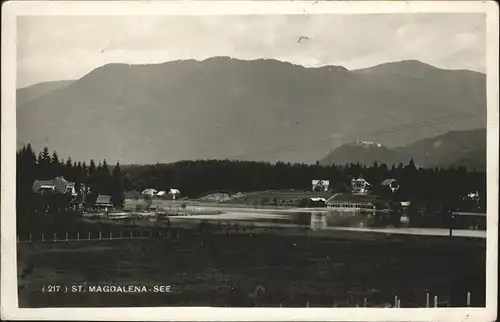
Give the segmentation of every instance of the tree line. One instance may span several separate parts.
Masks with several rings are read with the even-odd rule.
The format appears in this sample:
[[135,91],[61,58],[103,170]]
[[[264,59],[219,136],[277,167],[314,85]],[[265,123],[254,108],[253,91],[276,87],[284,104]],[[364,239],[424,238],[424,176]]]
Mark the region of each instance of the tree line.
[[410,201],[428,208],[446,207],[453,208],[464,207],[464,201],[469,193],[478,191],[480,198],[476,207],[484,208],[486,201],[486,173],[482,171],[470,170],[464,167],[436,168],[431,169],[417,168],[411,159],[408,164],[393,165],[389,167],[384,164],[375,163],[369,166],[354,163],[328,166],[278,162],[274,164],[262,162],[219,160],[196,160],[194,161],[182,161],[168,164],[142,165],[130,165],[123,168],[123,184],[126,191],[141,191],[147,188],[162,190],[169,188],[178,188],[184,196],[196,197],[213,192],[243,192],[263,190],[277,190],[286,189],[305,190],[312,189],[312,179],[329,180],[331,189],[336,192],[349,192],[352,178],[362,177],[372,184],[374,194],[386,194],[387,190],[379,185],[385,179],[396,179],[401,188],[393,198]]

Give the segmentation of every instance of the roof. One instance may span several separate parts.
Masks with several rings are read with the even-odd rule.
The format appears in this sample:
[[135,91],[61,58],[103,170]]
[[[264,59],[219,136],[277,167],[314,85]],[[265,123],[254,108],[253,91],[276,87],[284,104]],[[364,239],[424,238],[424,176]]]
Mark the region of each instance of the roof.
[[51,183],[41,183],[40,185],[39,183],[39,188],[42,189],[55,189],[55,185]]
[[63,183],[68,183],[68,181],[63,177],[56,177],[55,179]]
[[369,185],[369,182],[363,178],[359,177],[361,178],[354,178],[350,181],[353,183],[354,182],[359,182],[364,183]]
[[396,182],[396,180],[394,179],[386,179],[380,184],[383,185],[390,185],[394,182]]
[[365,203],[367,204],[375,202],[378,198],[377,196],[371,195],[360,195],[345,193],[338,193],[329,198],[326,202],[327,204],[330,203]]
[[56,178],[49,180],[35,180],[32,186],[32,188],[34,192],[38,192],[42,189],[51,189],[55,190],[60,193],[67,193],[69,189],[73,190],[75,186],[75,182],[69,182],[63,177],[56,177]]
[[142,194],[153,194],[157,193],[157,190],[155,189],[144,189],[146,190],[142,191]]
[[180,191],[177,189],[170,189],[169,193],[172,194],[180,194]]
[[315,197],[311,197],[310,200],[314,202],[321,202],[319,201],[323,202],[326,202],[326,199],[325,198]]
[[99,195],[95,203],[97,205],[112,205],[111,198],[112,200],[111,196],[105,195]]
[[166,192],[164,191],[160,191],[156,194],[159,196],[167,195],[166,194]]

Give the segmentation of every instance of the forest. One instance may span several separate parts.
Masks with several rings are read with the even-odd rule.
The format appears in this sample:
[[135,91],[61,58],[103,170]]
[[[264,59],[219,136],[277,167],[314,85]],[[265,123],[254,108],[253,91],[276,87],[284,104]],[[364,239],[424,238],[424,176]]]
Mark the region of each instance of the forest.
[[[91,193],[86,203],[93,203],[98,194],[106,194],[112,196],[113,202],[118,209],[123,205],[125,193],[134,192],[138,193],[147,188],[162,190],[173,188],[179,189],[185,197],[196,198],[208,193],[217,192],[243,192],[263,190],[279,190],[283,189],[310,190],[312,179],[329,180],[331,189],[337,192],[349,192],[351,178],[362,177],[372,184],[374,194],[383,193],[379,184],[386,178],[396,179],[401,187],[396,198],[421,205],[426,208],[443,208],[471,211],[485,212],[486,196],[486,173],[481,171],[471,171],[464,167],[438,168],[429,169],[417,168],[413,162],[391,166],[375,163],[369,166],[357,164],[323,166],[319,164],[307,164],[278,162],[274,164],[263,162],[220,160],[204,160],[182,161],[165,164],[159,163],[152,165],[108,165],[106,161],[73,161],[70,156],[65,160],[61,159],[55,151],[51,153],[47,147],[37,154],[29,144],[17,151],[16,185],[18,222],[33,222],[34,218],[33,213],[40,212],[40,198],[32,191],[33,180],[50,179],[60,175],[74,183],[77,192],[82,185],[90,187]],[[465,204],[466,196],[472,192],[479,192],[479,200],[472,206]],[[51,207],[57,211],[59,207]]]
[[438,168],[429,169],[417,168],[413,162],[391,166],[375,163],[370,166],[355,164],[335,165],[327,166],[278,162],[274,164],[263,162],[219,160],[196,160],[194,161],[183,161],[167,164],[145,165],[129,165],[123,167],[123,186],[126,191],[141,191],[146,188],[161,190],[176,188],[180,190],[184,196],[195,197],[214,192],[242,192],[266,190],[280,190],[284,189],[307,190],[312,189],[312,179],[329,180],[331,190],[338,192],[349,192],[352,178],[362,177],[372,184],[374,194],[381,194],[386,191],[379,184],[388,178],[397,180],[400,186],[397,198],[414,202],[429,207],[445,206],[450,208],[457,207],[470,192],[478,192],[480,196],[479,204],[484,206],[486,193],[486,173],[481,171],[471,171],[464,167]]

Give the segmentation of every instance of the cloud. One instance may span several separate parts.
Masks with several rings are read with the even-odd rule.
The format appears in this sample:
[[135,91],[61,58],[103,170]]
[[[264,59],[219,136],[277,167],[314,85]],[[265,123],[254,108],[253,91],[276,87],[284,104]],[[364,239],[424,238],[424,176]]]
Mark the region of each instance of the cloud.
[[[485,70],[485,16],[481,14],[363,14],[349,15],[331,14],[325,15],[203,16],[88,16],[55,17],[41,16],[19,17],[18,22],[17,48],[18,88],[44,81],[80,78],[93,69],[107,63],[116,62],[137,64],[142,63],[156,63],[179,59],[203,59],[214,56],[229,56],[244,59],[273,58],[307,66],[328,65],[342,65],[350,69],[362,68],[386,62],[407,59],[418,59],[441,68]],[[310,40],[297,43],[300,36],[307,36]]]

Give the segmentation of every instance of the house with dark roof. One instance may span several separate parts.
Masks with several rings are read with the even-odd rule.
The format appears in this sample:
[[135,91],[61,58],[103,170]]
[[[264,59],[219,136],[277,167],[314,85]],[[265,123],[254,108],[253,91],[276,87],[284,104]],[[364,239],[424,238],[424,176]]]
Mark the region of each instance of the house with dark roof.
[[32,186],[33,191],[36,193],[54,193],[65,194],[73,196],[77,195],[75,188],[75,182],[71,182],[67,181],[64,177],[57,177],[50,180],[35,180]]
[[98,196],[95,203],[94,202],[94,207],[98,209],[106,209],[113,208],[112,197],[108,195],[98,195]]
[[385,179],[381,184],[381,186],[388,189],[392,192],[394,192],[398,190],[399,189],[399,185],[395,179]]

